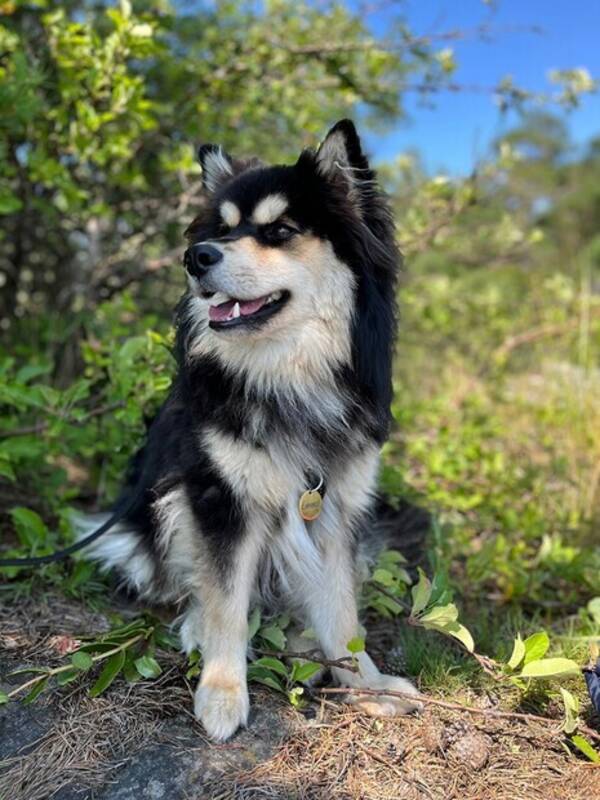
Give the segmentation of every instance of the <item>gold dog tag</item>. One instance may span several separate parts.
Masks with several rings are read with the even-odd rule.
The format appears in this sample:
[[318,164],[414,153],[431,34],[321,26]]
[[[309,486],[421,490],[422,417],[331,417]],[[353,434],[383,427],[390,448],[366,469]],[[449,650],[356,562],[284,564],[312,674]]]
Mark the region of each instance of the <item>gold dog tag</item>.
[[322,498],[320,494],[317,490],[306,490],[301,496],[299,502],[299,511],[302,518],[306,521],[313,521],[320,515],[322,508]]

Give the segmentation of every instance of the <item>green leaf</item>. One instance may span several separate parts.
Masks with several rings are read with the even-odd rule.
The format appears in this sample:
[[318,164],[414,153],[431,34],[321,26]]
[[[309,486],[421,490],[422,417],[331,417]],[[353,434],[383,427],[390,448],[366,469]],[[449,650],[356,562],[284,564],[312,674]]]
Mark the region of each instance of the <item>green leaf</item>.
[[97,680],[89,691],[90,698],[98,696],[108,688],[119,674],[125,662],[126,655],[123,649],[108,659]]
[[304,687],[293,687],[288,693],[288,698],[291,704],[296,708],[302,708],[305,704],[303,697],[304,691]]
[[384,586],[388,587],[394,585],[395,580],[393,574],[388,570],[382,568],[378,568],[373,572],[372,580]]
[[75,668],[82,671],[86,671],[90,669],[93,665],[93,661],[91,656],[87,652],[79,650],[71,655],[71,662]]
[[248,666],[248,680],[263,684],[277,691],[285,694],[286,692],[278,677],[270,670],[264,667],[257,666],[253,663]]
[[0,460],[0,477],[3,477],[11,481],[16,481],[16,474],[9,461],[2,458]]
[[600,625],[600,597],[594,597],[589,601],[587,605],[587,609],[596,624]]
[[346,645],[348,651],[353,654],[359,653],[365,651],[365,642],[364,638],[360,637],[353,637]]
[[588,759],[594,763],[600,763],[600,755],[588,741],[582,736],[577,734],[570,737],[570,741],[574,744],[576,748],[580,750]]
[[0,705],[4,704],[9,702],[10,698],[9,697],[5,692],[1,691],[0,692]]
[[172,650],[181,651],[181,644],[179,635],[175,632],[161,625],[155,630],[154,637],[157,644],[160,647],[167,650]]
[[259,608],[254,608],[249,618],[248,623],[248,641],[252,641],[252,640],[260,628],[261,622],[261,614]]
[[397,564],[403,564],[407,563],[407,559],[399,551],[392,549],[382,551],[379,557],[379,563],[384,564],[388,563]]
[[22,702],[25,704],[29,704],[35,701],[36,698],[43,692],[46,687],[48,683],[49,677],[45,677],[39,681],[27,695]]
[[413,602],[411,612],[412,616],[417,616],[420,612],[424,610],[428,603],[431,596],[432,588],[431,583],[421,568],[419,568],[419,580],[417,584],[413,586],[411,590]]
[[419,622],[426,627],[429,624],[434,624],[441,627],[444,627],[457,621],[458,617],[458,610],[454,604],[451,603],[444,606],[436,606],[424,615],[419,618]]
[[161,673],[162,669],[154,657],[147,654],[135,660],[134,664],[139,673],[144,677],[149,679],[158,677]]
[[452,625],[446,626],[444,631],[461,642],[470,654],[474,651],[474,640],[469,630],[463,625],[457,622]]
[[140,680],[141,676],[136,667],[131,653],[129,653],[126,658],[125,663],[123,667],[123,674],[125,678],[128,683],[134,683]]
[[577,728],[578,724],[579,702],[569,691],[561,687],[560,689],[565,709],[565,720],[563,726],[563,730],[568,734],[572,734]]
[[6,190],[2,190],[0,193],[0,215],[6,215],[17,212],[22,206],[22,201],[16,196]]
[[559,657],[532,661],[524,665],[520,674],[523,677],[536,678],[544,678],[581,672],[577,663],[570,659]]
[[286,637],[284,632],[278,625],[269,625],[260,629],[260,636],[277,650],[284,650],[286,643]]
[[274,657],[266,656],[260,658],[253,662],[256,666],[262,666],[287,677],[288,673],[288,669],[283,662]]
[[31,547],[44,542],[47,535],[47,528],[44,522],[37,512],[24,507],[14,507],[10,510],[10,514],[16,529],[17,533],[22,544]]
[[517,669],[524,657],[526,652],[525,645],[519,633],[515,639],[512,653],[508,662],[507,663],[508,667],[513,670]]
[[380,613],[389,616],[386,611],[392,612],[390,614],[397,615],[404,611],[400,603],[389,597],[378,592],[376,596],[373,600],[373,604],[376,605],[376,610]]
[[302,682],[310,680],[321,668],[320,664],[313,662],[294,662],[292,672],[292,680],[295,681]]
[[91,642],[84,644],[78,649],[77,653],[86,653],[101,654],[113,650],[121,644],[120,642],[103,640],[99,642]]
[[71,682],[77,678],[81,675],[81,671],[75,668],[73,669],[66,670],[56,675],[56,680],[58,685],[61,686],[65,685]]
[[550,642],[548,635],[545,631],[541,631],[530,636],[524,641],[525,652],[524,663],[527,664],[535,660],[538,660],[543,658],[549,648]]

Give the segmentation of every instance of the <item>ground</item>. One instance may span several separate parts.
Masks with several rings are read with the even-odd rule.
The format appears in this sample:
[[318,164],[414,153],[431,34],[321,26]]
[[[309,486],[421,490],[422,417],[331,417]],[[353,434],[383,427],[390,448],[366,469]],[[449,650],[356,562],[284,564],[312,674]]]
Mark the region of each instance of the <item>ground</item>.
[[[192,715],[190,687],[185,683],[179,656],[171,654],[160,679],[131,685],[119,680],[101,698],[89,699],[86,688],[75,683],[43,694],[33,705],[14,703],[0,707],[0,799],[5,800],[74,800],[84,798],[99,800],[220,800],[276,800],[422,800],[600,800],[600,769],[566,752],[553,725],[467,715],[462,712],[430,706],[419,716],[377,721],[357,713],[334,697],[315,699],[299,712],[270,690],[253,688],[250,726],[225,745],[210,744]],[[24,665],[60,663],[53,651],[53,636],[105,631],[110,626],[107,616],[50,593],[41,598],[28,597],[0,610],[0,688],[6,690],[16,683],[7,673]],[[465,698],[483,708],[496,702],[494,696],[482,695]]]

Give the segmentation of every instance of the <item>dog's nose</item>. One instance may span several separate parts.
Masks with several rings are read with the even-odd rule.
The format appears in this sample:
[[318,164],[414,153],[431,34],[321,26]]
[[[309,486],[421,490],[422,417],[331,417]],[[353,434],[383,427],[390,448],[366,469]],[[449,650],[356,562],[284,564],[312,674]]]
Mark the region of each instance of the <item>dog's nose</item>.
[[203,276],[208,272],[209,268],[219,262],[223,257],[222,252],[210,244],[198,243],[191,246],[186,250],[184,258],[184,265],[190,275],[199,278]]

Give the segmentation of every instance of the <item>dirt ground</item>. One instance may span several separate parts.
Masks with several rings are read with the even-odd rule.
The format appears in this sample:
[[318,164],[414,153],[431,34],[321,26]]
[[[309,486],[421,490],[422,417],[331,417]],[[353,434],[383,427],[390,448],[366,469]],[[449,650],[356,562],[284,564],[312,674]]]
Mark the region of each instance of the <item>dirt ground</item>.
[[[254,688],[250,726],[225,745],[209,744],[191,713],[190,689],[181,676],[181,660],[172,654],[159,680],[130,685],[118,680],[104,696],[90,700],[85,689],[74,684],[44,693],[32,706],[13,703],[0,707],[0,800],[73,800],[84,798],[99,800],[288,800],[532,800],[600,800],[600,769],[566,752],[550,726],[505,719],[489,719],[429,706],[421,716],[379,721],[362,716],[332,697],[313,701],[300,713],[270,691]],[[17,681],[6,674],[24,665],[60,663],[50,647],[53,635],[99,632],[108,628],[108,619],[58,597],[48,596],[42,601],[24,600],[13,606],[0,607],[0,688],[9,689]]]

